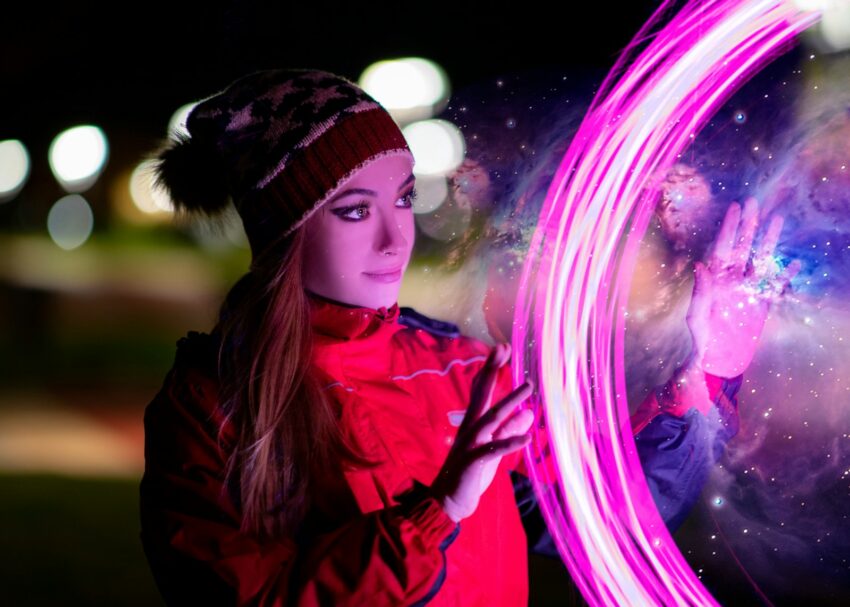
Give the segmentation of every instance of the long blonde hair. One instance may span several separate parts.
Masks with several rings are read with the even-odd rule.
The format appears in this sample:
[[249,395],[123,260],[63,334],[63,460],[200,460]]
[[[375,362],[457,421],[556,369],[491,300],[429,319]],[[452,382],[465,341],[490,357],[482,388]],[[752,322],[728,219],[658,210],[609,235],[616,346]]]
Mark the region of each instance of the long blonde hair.
[[306,515],[311,503],[311,470],[322,470],[342,462],[367,467],[376,464],[357,452],[341,430],[332,404],[323,388],[309,371],[313,337],[309,302],[301,279],[305,237],[303,227],[266,250],[229,292],[222,306],[215,332],[221,337],[218,358],[221,403],[226,415],[225,424],[232,423],[237,431],[237,443],[227,462],[224,486],[237,487],[236,496],[242,511],[242,530],[258,537],[277,537],[294,533]]

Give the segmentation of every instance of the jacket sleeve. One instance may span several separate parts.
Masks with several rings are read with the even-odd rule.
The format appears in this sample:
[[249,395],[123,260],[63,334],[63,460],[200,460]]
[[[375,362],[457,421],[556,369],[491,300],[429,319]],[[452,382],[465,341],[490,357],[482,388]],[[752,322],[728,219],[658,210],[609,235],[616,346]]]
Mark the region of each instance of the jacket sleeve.
[[[727,442],[738,432],[737,395],[743,376],[727,379],[705,373],[705,399],[696,402],[693,390],[682,390],[676,373],[666,383],[650,393],[631,418],[638,453],[650,490],[660,514],[671,533],[681,524],[699,497],[710,468],[721,456]],[[528,474],[525,461],[520,451],[511,464],[511,474],[517,503],[521,513],[531,553],[558,558],[557,550],[542,517]],[[543,433],[543,465],[549,467],[550,478],[556,478],[547,434]],[[499,376],[499,395],[509,393],[512,384],[510,372],[506,371]]]
[[705,373],[707,392],[706,407],[699,402],[690,402],[675,377],[651,393],[638,409],[633,417],[633,427],[636,431],[635,442],[651,494],[668,529],[673,532],[681,525],[700,496],[710,469],[721,457],[728,441],[736,435],[739,427],[737,394],[742,384],[743,375],[727,379]]
[[441,587],[445,574],[445,551],[461,528],[451,520],[421,484],[392,507],[361,515],[329,533],[312,537],[309,542],[289,538],[261,542],[241,532],[238,513],[223,487],[224,458],[216,443],[217,423],[215,409],[203,393],[204,386],[172,368],[162,389],[148,406],[144,416],[146,469],[140,487],[141,541],[158,586],[168,605],[260,605],[264,606],[363,605],[424,605]]

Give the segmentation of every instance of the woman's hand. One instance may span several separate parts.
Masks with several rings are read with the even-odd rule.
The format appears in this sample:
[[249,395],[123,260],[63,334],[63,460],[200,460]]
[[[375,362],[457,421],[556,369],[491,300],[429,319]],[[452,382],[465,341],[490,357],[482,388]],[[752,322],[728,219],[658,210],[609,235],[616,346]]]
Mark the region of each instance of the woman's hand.
[[730,204],[718,235],[712,246],[707,265],[699,262],[695,263],[695,285],[686,320],[693,339],[692,361],[704,371],[720,377],[734,377],[744,372],[754,356],[767,316],[771,302],[781,296],[801,267],[799,260],[793,260],[782,272],[772,255],[782,229],[784,218],[778,214],[773,216],[757,250],[751,249],[758,224],[758,202],[751,197],[746,200],[742,213],[739,203]]
[[491,407],[491,402],[499,368],[509,360],[510,344],[502,343],[492,349],[485,364],[473,381],[470,404],[444,464],[431,488],[432,494],[440,500],[446,513],[456,522],[469,516],[476,510],[481,496],[491,483],[502,457],[527,445],[531,439],[529,431],[534,420],[534,413],[529,409],[516,410],[517,405],[530,396],[533,390],[532,382],[527,381]]

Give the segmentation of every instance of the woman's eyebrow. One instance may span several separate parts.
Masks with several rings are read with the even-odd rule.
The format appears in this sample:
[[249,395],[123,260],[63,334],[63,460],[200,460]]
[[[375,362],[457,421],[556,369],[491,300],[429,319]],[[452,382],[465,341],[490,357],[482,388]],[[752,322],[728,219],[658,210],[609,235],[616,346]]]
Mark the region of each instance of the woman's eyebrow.
[[[377,196],[378,192],[370,189],[360,188],[350,188],[339,193],[332,197],[328,202],[331,203],[346,196],[358,194],[363,195]],[[399,186],[398,191],[400,192],[405,186],[415,180],[415,176],[411,173],[404,182]]]

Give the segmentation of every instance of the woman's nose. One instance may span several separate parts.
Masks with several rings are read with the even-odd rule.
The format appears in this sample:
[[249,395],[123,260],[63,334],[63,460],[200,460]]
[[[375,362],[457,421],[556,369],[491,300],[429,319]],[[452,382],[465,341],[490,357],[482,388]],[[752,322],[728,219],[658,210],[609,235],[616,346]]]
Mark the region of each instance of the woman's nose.
[[394,217],[389,217],[382,220],[382,226],[379,237],[379,251],[383,254],[391,254],[396,255],[402,252],[407,245],[407,242],[405,238],[400,225]]

